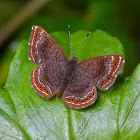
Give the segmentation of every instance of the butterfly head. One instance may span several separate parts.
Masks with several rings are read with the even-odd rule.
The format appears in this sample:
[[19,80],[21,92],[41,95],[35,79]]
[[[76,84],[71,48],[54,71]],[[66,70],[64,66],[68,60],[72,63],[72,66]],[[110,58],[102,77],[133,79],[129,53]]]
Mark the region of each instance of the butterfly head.
[[74,57],[70,59],[70,62],[75,63],[79,62],[77,61],[79,60],[75,57]]

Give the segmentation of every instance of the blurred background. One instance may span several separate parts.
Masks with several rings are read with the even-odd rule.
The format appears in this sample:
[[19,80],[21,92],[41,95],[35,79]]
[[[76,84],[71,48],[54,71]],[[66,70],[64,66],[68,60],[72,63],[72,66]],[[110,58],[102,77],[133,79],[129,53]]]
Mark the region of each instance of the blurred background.
[[126,0],[69,0],[0,0],[0,85],[4,85],[8,72],[10,64],[18,46],[22,40],[29,40],[32,25],[38,25],[43,27],[49,33],[60,31],[68,32],[67,27],[69,23],[71,26],[71,34],[79,30],[87,30],[92,32],[98,29],[104,30],[113,36],[118,38],[122,43],[124,47],[125,51],[126,59],[126,76],[129,76],[140,61],[140,4],[140,0],[134,0],[132,1]]

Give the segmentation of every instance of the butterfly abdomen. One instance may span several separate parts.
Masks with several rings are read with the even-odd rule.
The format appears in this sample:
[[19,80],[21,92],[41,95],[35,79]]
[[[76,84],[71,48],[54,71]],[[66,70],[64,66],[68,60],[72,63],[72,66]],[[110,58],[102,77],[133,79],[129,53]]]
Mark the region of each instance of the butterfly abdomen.
[[63,75],[61,82],[59,86],[59,87],[56,92],[57,94],[56,98],[59,98],[65,90],[68,85],[68,84],[73,72],[74,71],[77,64],[77,61],[69,61],[66,65]]

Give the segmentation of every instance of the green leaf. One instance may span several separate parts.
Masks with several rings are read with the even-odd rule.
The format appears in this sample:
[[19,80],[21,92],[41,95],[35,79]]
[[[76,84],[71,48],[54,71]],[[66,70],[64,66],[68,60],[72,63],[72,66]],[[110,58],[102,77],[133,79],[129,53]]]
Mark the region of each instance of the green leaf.
[[[5,114],[9,117],[4,121],[0,118],[0,123],[3,127],[9,123],[13,124],[14,132],[10,132],[10,135],[15,136],[14,133],[18,134],[21,139],[63,139],[71,139],[69,140],[78,139],[90,139],[88,140],[95,139],[99,140],[102,139],[111,139],[115,140],[120,139],[133,139],[131,138],[140,139],[139,132],[140,128],[139,119],[139,107],[138,103],[139,101],[140,83],[140,65],[136,69],[129,80],[128,80],[122,85],[123,82],[120,76],[117,78],[116,82],[109,90],[105,91],[98,90],[98,99],[95,104],[85,109],[77,110],[71,109],[67,107],[63,104],[62,98],[58,99],[54,98],[48,101],[41,97],[36,94],[31,87],[30,82],[30,74],[37,64],[33,64],[29,61],[28,56],[28,48],[27,41],[23,41],[19,47],[15,56],[11,64],[10,69],[5,88],[0,90],[0,94],[3,101],[1,105],[1,113],[1,117],[6,118],[4,114]],[[119,40],[102,31],[98,30],[91,34],[84,43],[77,55],[79,61],[92,57],[103,55],[112,54],[116,54],[124,56],[123,47]],[[51,35],[62,48],[66,53],[71,58],[69,43],[69,39],[67,34],[62,32],[58,32],[56,33],[52,33]],[[89,31],[78,31],[72,35],[73,50],[75,54],[77,49],[88,32]],[[9,135],[5,132],[3,136],[3,132],[0,127],[0,134],[1,138],[9,139]],[[9,131],[10,127],[7,128]]]
[[20,139],[24,139],[26,138],[25,135],[26,132],[24,132],[18,123],[18,120],[16,110],[13,102],[9,94],[4,88],[0,87],[0,139],[9,140],[7,139],[11,140]]
[[118,138],[123,139],[135,139],[139,138],[140,140],[140,103],[139,105],[140,101],[140,63],[136,68],[132,75],[131,76],[122,87],[121,92],[121,98],[120,98],[118,114],[119,115],[118,124],[119,125],[118,129],[119,131]]

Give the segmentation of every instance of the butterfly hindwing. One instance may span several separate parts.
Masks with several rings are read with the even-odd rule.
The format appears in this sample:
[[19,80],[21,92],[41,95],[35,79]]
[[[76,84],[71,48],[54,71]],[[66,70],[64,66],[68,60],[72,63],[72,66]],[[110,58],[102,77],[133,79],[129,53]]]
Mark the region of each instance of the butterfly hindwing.
[[37,66],[32,72],[31,75],[31,82],[32,86],[35,91],[36,92],[41,96],[45,97],[46,99],[50,99],[52,97],[56,94],[56,90],[57,90],[61,82],[62,78],[62,76],[64,72],[62,68],[64,63],[53,64],[49,63],[47,64],[45,64]]
[[64,52],[55,41],[44,29],[39,26],[33,25],[32,28],[32,30],[29,43],[28,46],[28,52],[29,60],[33,63],[46,63],[51,62],[53,63],[64,62],[68,61],[68,58]]
[[118,74],[119,74],[123,66],[124,60],[125,59],[121,56],[115,55],[104,55],[106,56],[101,56],[93,58],[88,59],[80,62],[78,64],[81,68],[87,77],[91,79],[95,84],[96,86],[102,90],[106,90],[111,87],[114,83]]
[[97,97],[97,93],[96,88],[92,81],[89,80],[91,79],[88,79],[80,69],[78,66],[73,73],[70,80],[68,85],[65,91],[64,90],[63,99],[65,105],[70,107],[71,108],[77,109],[81,109],[91,105],[94,103]]

